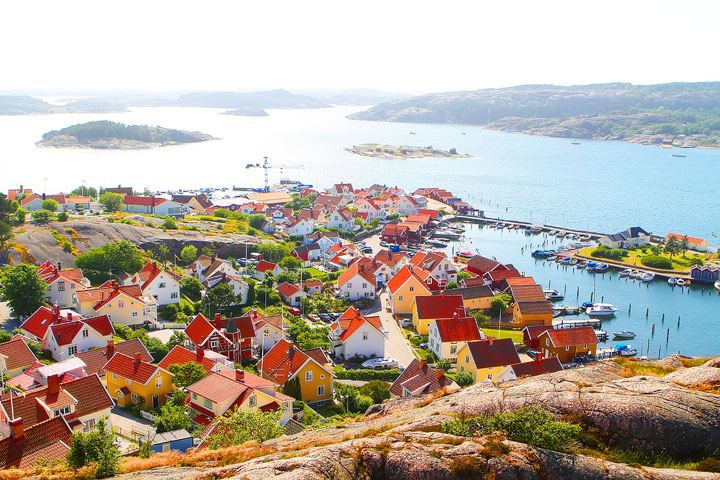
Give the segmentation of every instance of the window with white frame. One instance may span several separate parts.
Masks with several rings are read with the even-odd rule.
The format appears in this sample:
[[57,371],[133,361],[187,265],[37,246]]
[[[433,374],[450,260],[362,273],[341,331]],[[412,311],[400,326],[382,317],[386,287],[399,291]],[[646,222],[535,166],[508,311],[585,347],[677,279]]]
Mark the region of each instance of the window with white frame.
[[254,395],[253,395],[249,397],[249,407],[255,407],[257,404],[257,397]]
[[368,332],[363,332],[362,339],[364,341],[368,340],[368,336],[369,336]]
[[313,373],[312,371],[309,371],[305,372],[305,381],[308,382],[309,382],[313,380]]
[[173,299],[179,298],[178,297],[178,292],[171,292],[170,298]]
[[317,388],[318,396],[322,397],[323,396],[325,395],[325,385],[319,385]]
[[68,348],[68,355],[73,355],[77,353],[77,346],[73,345],[69,347]]
[[138,317],[138,311],[133,311],[132,313],[132,317],[135,321]]
[[457,345],[451,345],[450,349],[450,353],[452,354],[456,354],[457,352]]
[[409,289],[410,292],[414,292],[415,288],[414,286],[410,286]]
[[208,409],[212,408],[212,402],[208,399],[203,399],[203,403],[204,407],[208,408]]
[[216,339],[214,339],[210,341],[211,348],[217,348],[218,346],[218,340]]
[[155,387],[158,388],[162,387],[162,377],[160,376],[155,379]]
[[118,379],[117,374],[113,373],[112,376],[113,379],[116,380]]
[[65,290],[65,283],[63,282],[58,282],[58,292],[66,291]]
[[82,337],[85,338],[87,338],[89,335],[89,331],[87,329],[83,329],[82,333]]
[[124,308],[124,300],[120,299],[118,302],[118,308]]

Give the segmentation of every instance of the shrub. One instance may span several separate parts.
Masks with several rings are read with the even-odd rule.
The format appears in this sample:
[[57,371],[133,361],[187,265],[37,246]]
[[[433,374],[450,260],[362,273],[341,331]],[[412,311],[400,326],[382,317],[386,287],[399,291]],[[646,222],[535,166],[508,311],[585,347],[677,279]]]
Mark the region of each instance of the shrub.
[[697,464],[696,470],[700,471],[720,473],[720,460],[713,458],[708,458],[703,460]]
[[378,380],[373,380],[359,388],[359,394],[367,396],[372,399],[373,403],[378,404],[383,402],[383,400],[390,398],[389,385],[385,382]]
[[365,369],[353,370],[343,370],[336,372],[336,378],[340,379],[357,380],[378,380],[395,381],[402,373],[399,369],[395,368],[394,369],[378,370]]
[[435,362],[435,367],[442,370],[446,371],[446,372],[450,370],[452,366],[452,362],[448,359],[440,359]]
[[598,258],[605,258],[619,261],[623,258],[628,256],[629,254],[626,250],[620,249],[612,249],[605,245],[601,245],[595,249],[591,252],[591,256]]
[[641,262],[642,264],[651,268],[664,269],[672,269],[672,261],[668,258],[655,255],[649,255],[641,258]]
[[54,220],[55,216],[53,212],[46,210],[42,209],[31,212],[31,216],[34,222],[41,224],[49,223],[49,222]]
[[188,264],[194,261],[197,257],[197,248],[192,245],[188,245],[183,248],[181,252],[180,257],[184,263]]
[[66,212],[62,212],[57,215],[57,221],[60,222],[65,222],[69,220],[69,217],[67,213]]
[[473,384],[474,380],[472,376],[469,372],[459,372],[455,377],[455,382],[461,387],[465,387]]
[[63,243],[63,250],[67,253],[68,253],[72,252],[73,248],[72,244],[67,240],[64,240]]
[[165,219],[161,226],[161,228],[165,230],[169,229],[173,230],[177,230],[177,225],[174,219],[168,216],[169,217],[165,217]]

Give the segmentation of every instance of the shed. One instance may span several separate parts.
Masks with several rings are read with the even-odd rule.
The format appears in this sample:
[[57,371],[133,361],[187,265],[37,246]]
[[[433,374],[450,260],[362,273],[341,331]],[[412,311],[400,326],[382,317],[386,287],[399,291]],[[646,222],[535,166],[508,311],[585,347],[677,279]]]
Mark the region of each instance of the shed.
[[190,433],[183,429],[182,429],[156,434],[152,442],[151,450],[157,453],[167,452],[173,449],[182,453],[193,447],[193,438]]

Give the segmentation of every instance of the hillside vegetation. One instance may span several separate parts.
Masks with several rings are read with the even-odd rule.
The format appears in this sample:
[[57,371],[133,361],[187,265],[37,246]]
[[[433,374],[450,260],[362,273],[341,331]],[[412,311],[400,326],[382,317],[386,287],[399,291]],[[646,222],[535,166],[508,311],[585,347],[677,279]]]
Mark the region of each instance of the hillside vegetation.
[[475,124],[491,129],[561,137],[627,140],[639,143],[660,143],[667,137],[679,137],[677,146],[686,143],[690,146],[717,146],[720,138],[720,82],[681,83],[640,86],[622,83],[575,86],[530,85],[506,88],[432,94],[383,103],[348,117],[357,120],[376,120],[406,122]]

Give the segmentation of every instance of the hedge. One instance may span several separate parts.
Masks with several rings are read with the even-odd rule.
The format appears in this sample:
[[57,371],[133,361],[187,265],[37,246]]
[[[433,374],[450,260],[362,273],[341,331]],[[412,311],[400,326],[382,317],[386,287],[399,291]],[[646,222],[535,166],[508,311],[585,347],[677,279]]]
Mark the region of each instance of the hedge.
[[654,255],[649,255],[641,258],[641,263],[646,266],[653,268],[663,269],[667,269],[669,270],[673,268],[671,260],[665,257],[658,256]]
[[336,379],[361,380],[380,380],[395,381],[402,373],[397,367],[392,369],[380,370],[367,369],[351,370],[343,370],[336,372]]

